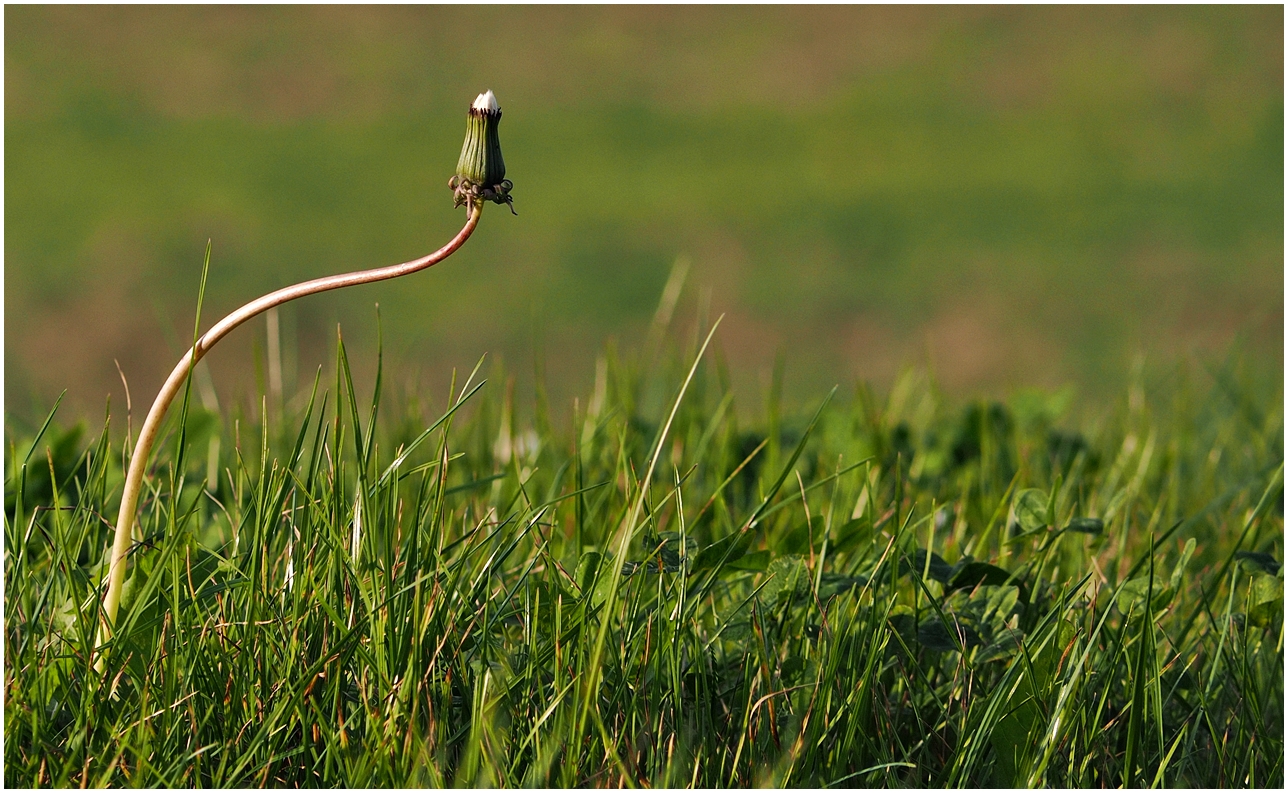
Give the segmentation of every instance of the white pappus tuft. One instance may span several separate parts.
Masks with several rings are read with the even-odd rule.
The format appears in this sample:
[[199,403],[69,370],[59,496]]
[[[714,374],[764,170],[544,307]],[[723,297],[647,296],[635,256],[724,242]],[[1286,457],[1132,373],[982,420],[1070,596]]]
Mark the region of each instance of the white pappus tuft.
[[500,110],[496,98],[494,94],[491,90],[487,90],[485,93],[481,93],[476,99],[472,105],[473,109],[495,112]]

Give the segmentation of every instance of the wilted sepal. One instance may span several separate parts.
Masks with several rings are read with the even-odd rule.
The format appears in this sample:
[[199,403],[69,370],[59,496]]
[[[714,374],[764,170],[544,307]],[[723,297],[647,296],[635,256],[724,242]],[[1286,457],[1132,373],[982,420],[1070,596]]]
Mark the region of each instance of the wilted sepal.
[[489,90],[477,98],[469,110],[466,135],[455,176],[448,182],[455,195],[454,206],[460,206],[476,200],[486,200],[509,205],[513,213],[512,198],[509,193],[513,186],[505,177],[505,167],[500,145],[498,130],[501,113],[494,94]]

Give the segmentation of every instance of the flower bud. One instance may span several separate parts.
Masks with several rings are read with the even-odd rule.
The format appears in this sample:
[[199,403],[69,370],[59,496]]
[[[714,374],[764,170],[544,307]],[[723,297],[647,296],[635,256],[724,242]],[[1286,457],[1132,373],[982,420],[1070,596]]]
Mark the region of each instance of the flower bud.
[[512,198],[509,194],[513,184],[505,178],[505,166],[500,147],[498,129],[502,113],[491,90],[479,95],[469,110],[466,134],[455,175],[448,183],[455,195],[455,206],[486,200],[509,205],[513,213]]

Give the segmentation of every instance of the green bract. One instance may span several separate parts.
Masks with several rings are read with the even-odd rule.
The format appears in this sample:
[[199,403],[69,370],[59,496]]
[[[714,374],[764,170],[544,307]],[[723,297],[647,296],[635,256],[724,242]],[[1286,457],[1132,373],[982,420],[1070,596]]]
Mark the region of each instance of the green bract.
[[468,112],[466,134],[455,175],[449,183],[455,194],[455,205],[460,206],[471,201],[488,200],[513,207],[509,193],[513,185],[505,176],[506,171],[499,140],[498,128],[502,113],[491,90],[478,96]]

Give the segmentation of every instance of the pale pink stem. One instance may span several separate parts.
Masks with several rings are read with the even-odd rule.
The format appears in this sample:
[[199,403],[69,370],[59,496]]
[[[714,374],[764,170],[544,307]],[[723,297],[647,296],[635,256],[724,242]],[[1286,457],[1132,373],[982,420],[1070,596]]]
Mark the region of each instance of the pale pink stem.
[[[482,203],[473,203],[466,225],[449,243],[429,255],[397,265],[319,278],[274,291],[238,308],[211,327],[180,360],[163,385],[147,415],[132,454],[116,525],[108,576],[108,588],[103,601],[103,621],[100,625],[96,648],[100,648],[108,639],[116,619],[126,572],[126,555],[130,547],[132,526],[151,449],[159,432],[168,407],[181,390],[193,367],[217,342],[241,324],[267,310],[298,298],[335,289],[387,280],[425,269],[443,260],[462,246],[475,229],[481,216]],[[101,665],[101,655],[95,667]]]

